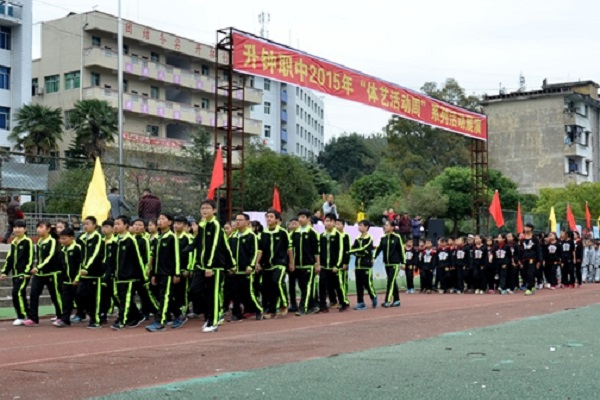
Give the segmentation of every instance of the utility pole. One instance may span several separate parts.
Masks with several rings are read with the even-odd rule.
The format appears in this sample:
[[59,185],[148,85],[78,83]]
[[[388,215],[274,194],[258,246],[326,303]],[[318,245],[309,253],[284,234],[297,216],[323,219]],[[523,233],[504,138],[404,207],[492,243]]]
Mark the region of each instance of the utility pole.
[[260,32],[260,36],[264,38],[268,38],[269,34],[268,27],[268,25],[270,21],[270,14],[263,11],[258,15],[258,19],[259,23],[261,26]]

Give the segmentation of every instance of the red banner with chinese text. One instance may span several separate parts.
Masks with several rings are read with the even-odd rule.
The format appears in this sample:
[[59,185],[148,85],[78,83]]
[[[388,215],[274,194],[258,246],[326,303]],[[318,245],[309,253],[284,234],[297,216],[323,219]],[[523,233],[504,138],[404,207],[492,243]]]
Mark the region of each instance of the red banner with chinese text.
[[386,110],[404,118],[480,140],[487,140],[487,131],[486,116],[463,109],[416,92],[308,54],[238,31],[233,31],[233,68],[240,72],[264,77],[308,88],[334,96]]

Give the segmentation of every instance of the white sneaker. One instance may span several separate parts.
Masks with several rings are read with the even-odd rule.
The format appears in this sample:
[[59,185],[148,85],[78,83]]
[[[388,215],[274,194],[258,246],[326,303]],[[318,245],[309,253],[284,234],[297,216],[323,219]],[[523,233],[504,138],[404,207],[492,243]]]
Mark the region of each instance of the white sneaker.
[[18,319],[18,318],[14,320],[12,325],[15,326],[23,326],[25,321],[26,320],[20,319]]
[[513,291],[509,289],[507,289],[506,292],[508,294],[513,294]]
[[59,318],[56,316],[50,319],[52,322],[53,322],[57,320]]
[[207,327],[208,325],[208,321],[205,321],[202,327],[203,329]]
[[216,326],[207,326],[202,329],[202,332],[207,333],[217,332],[218,330],[218,325],[214,325]]

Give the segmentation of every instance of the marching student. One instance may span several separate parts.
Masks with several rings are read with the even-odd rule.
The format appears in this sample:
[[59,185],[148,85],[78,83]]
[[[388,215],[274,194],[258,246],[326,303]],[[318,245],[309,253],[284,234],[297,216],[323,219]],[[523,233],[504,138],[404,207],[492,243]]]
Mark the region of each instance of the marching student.
[[201,210],[202,220],[199,225],[197,235],[191,245],[187,246],[186,252],[196,251],[195,269],[190,289],[190,293],[201,300],[201,306],[204,310],[206,322],[202,332],[206,333],[217,332],[219,325],[222,321],[222,295],[224,275],[227,271],[235,268],[233,257],[223,230],[219,222],[215,217],[216,203],[211,200],[204,200],[201,204]]
[[498,287],[499,293],[503,295],[508,293],[507,290],[507,284],[508,266],[510,262],[511,254],[510,246],[508,244],[506,240],[506,236],[503,234],[499,234],[497,238],[497,242],[493,249],[493,260],[494,268],[499,275],[499,282]]
[[485,242],[488,256],[485,268],[484,287],[483,289],[485,293],[487,287],[487,294],[494,294],[496,285],[497,273],[496,265],[494,263],[494,252],[495,240],[491,237],[486,237]]
[[150,267],[151,247],[148,233],[146,231],[146,224],[145,220],[137,218],[133,223],[134,233],[133,235],[138,244],[144,267],[143,279],[137,282],[136,283],[135,292],[139,295],[141,306],[141,311],[146,319],[149,319],[151,314],[155,314],[158,306],[157,302],[152,293],[150,288],[149,271]]
[[414,294],[414,275],[418,267],[419,257],[419,253],[418,249],[414,248],[413,241],[409,239],[405,244],[404,252],[405,254],[405,262],[402,266],[402,268],[405,272],[407,284],[406,294]]
[[543,245],[543,251],[544,271],[547,284],[550,289],[554,290],[557,285],[557,279],[556,275],[557,269],[561,266],[562,258],[562,247],[558,241],[554,232],[550,232],[548,243]]
[[336,228],[342,236],[343,249],[342,251],[343,255],[342,266],[341,270],[338,272],[341,274],[342,286],[344,297],[343,299],[338,299],[341,305],[342,303],[349,304],[347,296],[348,290],[348,268],[350,260],[350,237],[344,230],[346,223],[344,219],[338,216],[336,223]]
[[164,330],[171,313],[172,313],[175,319],[171,328],[176,329],[182,327],[187,321],[186,317],[182,312],[182,304],[178,303],[178,298],[175,294],[177,291],[177,286],[181,284],[181,256],[180,243],[176,236],[171,229],[173,222],[173,217],[169,214],[161,213],[157,221],[157,226],[160,233],[156,238],[156,242],[152,253],[150,274],[151,278],[151,286],[156,287],[158,306],[154,322],[145,328],[150,332],[156,332]]
[[451,249],[448,245],[448,240],[444,238],[440,238],[436,253],[437,253],[436,266],[436,283],[439,284],[438,291],[441,294],[450,292],[452,288],[452,273],[450,270],[452,264]]
[[39,221],[37,225],[38,241],[36,246],[37,250],[37,265],[30,270],[31,278],[29,317],[24,323],[25,326],[33,327],[39,325],[39,299],[45,286],[47,288],[54,306],[56,316],[62,316],[61,281],[62,280],[59,255],[60,251],[56,238],[56,234],[52,229],[49,221]]
[[[188,221],[186,217],[182,216],[175,216],[173,219],[173,231],[179,242],[180,253],[181,273],[180,283],[174,288],[178,300],[177,301],[182,308],[182,312],[187,318],[190,299],[188,296],[190,290],[191,276],[194,266],[194,259],[195,251],[189,252],[184,251],[187,247],[191,245],[194,240],[194,236],[187,231]],[[191,317],[192,312],[190,312]]]
[[[118,305],[118,299],[116,293],[114,279],[111,277],[105,277],[102,283],[101,295],[100,316],[101,324],[106,324],[108,320],[108,314],[111,313],[115,305]],[[104,267],[106,271],[114,270],[114,266],[113,264],[115,261],[114,256],[116,252],[117,238],[113,233],[113,228],[114,224],[112,220],[105,220],[102,224],[102,233],[104,236]]]
[[349,305],[345,299],[345,295],[343,291],[343,282],[341,273],[341,269],[343,264],[343,237],[337,230],[335,226],[336,220],[336,214],[330,213],[325,216],[324,224],[326,229],[320,236],[320,254],[319,258],[320,262],[319,287],[319,304],[320,312],[328,312],[327,297],[330,292],[335,292],[334,299],[340,299],[340,312],[345,311]]
[[464,285],[465,281],[465,276],[467,275],[470,268],[470,253],[469,248],[465,246],[463,237],[458,237],[455,242],[456,246],[453,255],[453,263],[455,267],[456,272],[455,277],[455,293],[460,294],[464,293],[465,289]]
[[[255,267],[255,271],[261,271],[262,275],[262,298],[263,318],[267,319],[274,318],[276,315],[278,306],[280,306],[280,315],[285,315],[287,312],[287,302],[284,285],[285,270],[287,265],[289,271],[295,271],[294,258],[291,241],[287,232],[279,225],[280,215],[276,210],[269,210],[266,214],[266,218],[267,228],[262,232],[258,241],[258,250]],[[301,301],[299,312],[302,308],[302,299]],[[302,289],[302,281],[300,281],[300,286]]]
[[512,294],[515,289],[520,287],[519,282],[519,273],[520,269],[519,260],[519,245],[515,240],[513,234],[509,232],[506,236],[507,242],[510,248],[510,263],[508,267],[507,293]]
[[130,222],[128,217],[124,216],[120,216],[114,220],[114,231],[118,236],[117,248],[115,256],[114,271],[107,271],[107,275],[113,275],[116,283],[118,297],[120,306],[118,318],[111,327],[114,330],[123,330],[125,327],[132,328],[139,326],[146,319],[139,310],[134,300],[135,289],[138,283],[143,281],[145,273],[145,267],[141,253],[137,241],[129,231]]
[[33,265],[34,255],[34,247],[30,238],[26,236],[26,221],[21,219],[15,221],[13,230],[14,238],[11,243],[9,252],[4,265],[0,271],[0,280],[6,280],[8,275],[12,273],[12,281],[13,285],[12,292],[12,300],[17,318],[13,321],[13,326],[22,326],[29,313],[29,308],[26,293],[26,288],[29,282],[30,272]]
[[[84,221],[84,234],[80,236],[79,241],[83,251],[83,259],[80,274],[76,279],[79,283],[76,297],[77,305],[87,312],[90,318],[88,328],[93,329],[101,328],[100,319],[100,307],[101,301],[102,279],[105,275],[104,254],[104,242],[100,234],[97,230],[97,222],[96,218],[92,216],[87,216]],[[80,317],[75,317],[72,322],[81,322]]]
[[526,287],[525,296],[534,295],[535,286],[534,284],[536,268],[539,268],[542,256],[541,247],[537,238],[532,233],[534,227],[532,223],[525,224],[523,237],[520,241],[520,262],[524,269],[526,280]]
[[482,239],[480,235],[476,235],[474,239],[473,254],[473,275],[475,294],[484,294],[486,289],[486,266],[488,262],[488,251],[487,246],[483,244]]
[[573,233],[570,231],[567,232],[563,231],[561,232],[562,256],[561,281],[561,287],[569,288],[570,287],[574,287],[574,281],[575,283],[574,274],[575,252],[575,244],[573,240]]
[[401,264],[405,264],[405,254],[404,247],[401,236],[394,232],[394,227],[391,220],[387,220],[384,224],[384,231],[385,233],[376,249],[374,259],[376,259],[380,253],[383,253],[383,262],[385,266],[387,279],[385,302],[381,305],[386,308],[400,306],[400,299],[397,282],[397,278]]
[[582,281],[585,283],[589,283],[591,278],[593,278],[593,273],[591,273],[593,266],[593,255],[594,251],[593,242],[591,239],[586,239],[584,242],[585,246],[583,250],[582,267]]
[[316,275],[320,274],[320,257],[319,234],[310,226],[311,218],[311,212],[307,209],[303,209],[298,212],[299,227],[291,234],[291,241],[293,252],[293,263],[297,271],[298,281],[301,293],[301,301],[299,305],[299,309],[296,315],[300,316],[306,314],[319,312],[319,309],[317,300]]
[[575,284],[575,280],[577,283],[577,287],[581,287],[583,282],[582,277],[582,272],[583,250],[583,245],[580,234],[577,230],[573,232],[574,237],[575,251],[574,276],[573,280],[573,287]]
[[[426,239],[424,243],[423,247],[420,253],[419,261],[420,265],[419,264],[421,287],[421,293],[431,294],[433,289],[433,272],[435,271],[437,262],[437,254],[436,250],[433,246],[431,239]],[[422,240],[419,240],[420,243]]]
[[[288,310],[290,312],[298,312],[298,302],[297,297],[296,286],[298,286],[298,270],[294,269],[293,271],[287,271],[288,275],[288,284],[289,300],[290,306]],[[288,227],[288,233],[291,238],[294,232],[298,229],[299,225],[298,219],[299,218],[295,217],[289,220]]]
[[83,255],[81,246],[76,242],[74,230],[66,227],[61,230],[59,240],[62,247],[60,251],[60,257],[62,281],[61,293],[62,309],[62,315],[52,325],[61,328],[66,327],[71,325],[71,315],[77,290],[77,280],[80,273],[81,264]]
[[469,260],[468,268],[463,269],[463,275],[466,286],[465,292],[470,293],[475,293],[475,287],[474,268],[473,264],[475,243],[474,240],[474,235],[470,234],[467,237],[467,242],[465,248],[466,252],[468,252],[468,256]]
[[263,310],[254,292],[254,271],[258,254],[258,239],[249,226],[250,220],[248,214],[242,213],[236,214],[236,231],[232,233],[229,239],[229,246],[232,251],[236,265],[235,275],[231,275],[233,303],[231,322],[239,321],[244,318],[244,313],[256,314],[256,319],[261,321],[263,314]]
[[357,301],[356,310],[365,310],[367,307],[364,302],[364,291],[366,290],[372,302],[372,307],[376,308],[378,303],[377,298],[377,294],[373,286],[373,240],[369,233],[370,223],[367,219],[359,222],[358,227],[360,234],[355,240],[351,248],[350,253],[356,255],[355,264],[355,273],[356,281]]

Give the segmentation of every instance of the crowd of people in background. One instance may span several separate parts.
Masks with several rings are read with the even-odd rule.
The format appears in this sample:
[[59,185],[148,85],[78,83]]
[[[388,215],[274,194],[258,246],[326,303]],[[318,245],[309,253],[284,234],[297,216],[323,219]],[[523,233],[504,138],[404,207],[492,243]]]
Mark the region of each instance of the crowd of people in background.
[[[35,245],[27,235],[25,222],[21,217],[12,221],[14,237],[5,263],[0,272],[0,280],[12,275],[13,305],[16,313],[15,326],[36,326],[41,322],[38,313],[40,294],[47,287],[55,309],[54,326],[61,328],[86,321],[92,330],[102,327],[117,308],[119,312],[110,327],[115,330],[138,327],[145,321],[153,319],[146,329],[150,332],[181,328],[191,318],[204,317],[203,332],[216,332],[227,316],[232,323],[252,317],[257,320],[280,318],[292,312],[297,316],[349,310],[349,273],[351,266],[355,279],[356,301],[353,310],[400,307],[399,275],[404,271],[407,294],[415,294],[415,277],[420,276],[420,293],[461,294],[512,294],[520,290],[529,296],[537,290],[580,287],[584,282],[600,282],[600,242],[581,239],[576,231],[534,235],[532,224],[526,224],[522,235],[501,234],[496,237],[469,236],[441,238],[435,242],[430,239],[420,217],[387,210],[382,218],[384,235],[376,246],[369,232],[372,225],[367,219],[357,222],[359,234],[352,243],[345,230],[346,222],[339,215],[332,195],[315,214],[303,208],[286,224],[278,211],[271,209],[265,213],[266,227],[242,212],[222,225],[217,218],[217,205],[212,199],[201,202],[202,220],[197,223],[192,217],[176,216],[163,212],[159,199],[147,190],[140,200],[139,217],[133,220],[121,214],[121,208],[129,209],[114,188],[109,198],[117,213],[111,211],[110,218],[101,223],[91,216],[85,217],[82,234],[78,235],[66,221],[51,224],[47,221],[37,222],[38,241]],[[386,273],[385,292],[383,299],[374,289],[374,264],[380,255]],[[325,229],[320,234],[312,227],[322,223]],[[29,302],[25,294],[28,284],[31,288]]]

